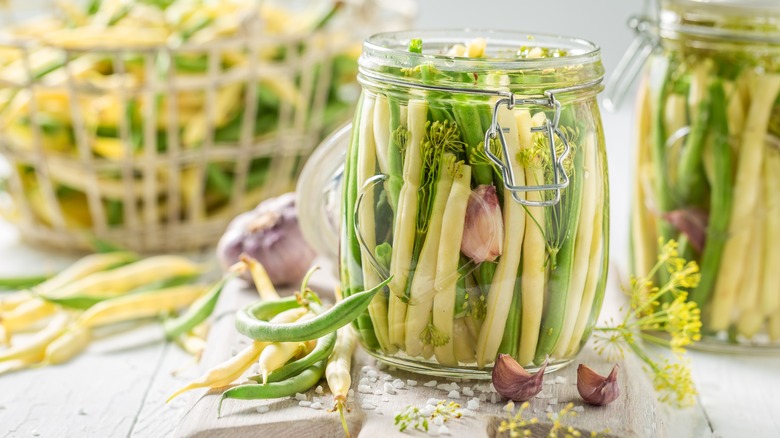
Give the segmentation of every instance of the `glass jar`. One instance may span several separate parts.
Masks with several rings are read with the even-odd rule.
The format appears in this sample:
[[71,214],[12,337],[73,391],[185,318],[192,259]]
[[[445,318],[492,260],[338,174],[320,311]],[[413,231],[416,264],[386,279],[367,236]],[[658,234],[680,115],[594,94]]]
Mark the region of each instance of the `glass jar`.
[[[342,296],[348,296],[390,279],[385,292],[376,295],[367,312],[354,323],[365,349],[380,360],[405,369],[433,375],[487,377],[498,353],[508,353],[529,369],[537,369],[548,357],[550,371],[570,362],[587,339],[601,307],[607,270],[608,242],[608,190],[603,131],[596,99],[603,75],[599,49],[589,42],[564,37],[502,32],[452,31],[416,31],[374,35],[364,43],[357,77],[363,88],[351,131],[346,127],[325,143],[306,168],[298,189],[307,212],[301,212],[304,230],[324,252],[328,252],[327,226],[310,223],[312,217],[329,217],[315,206],[332,198],[322,195],[322,187],[342,186],[339,259]],[[343,173],[333,179],[321,166],[341,158]]]
[[741,349],[745,346],[780,347],[780,199],[780,4],[776,1],[745,1],[661,0],[658,19],[633,19],[639,36],[616,72],[615,87],[607,87],[619,95],[630,81],[630,74],[649,56],[636,103],[636,166],[632,208],[631,233],[633,272],[646,275],[659,257],[659,241],[678,240],[683,257],[700,263],[701,283],[688,291],[688,297],[702,309],[704,343],[699,348]]

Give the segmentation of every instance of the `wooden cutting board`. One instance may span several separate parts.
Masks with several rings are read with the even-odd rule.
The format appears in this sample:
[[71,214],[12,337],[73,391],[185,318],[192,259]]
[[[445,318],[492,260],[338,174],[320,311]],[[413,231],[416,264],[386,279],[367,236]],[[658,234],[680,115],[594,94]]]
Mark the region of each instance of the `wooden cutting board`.
[[[609,437],[668,437],[666,418],[660,410],[650,383],[639,362],[631,355],[620,362],[619,382],[622,393],[618,400],[605,407],[594,407],[583,404],[576,389],[576,364],[584,363],[603,374],[608,373],[612,365],[596,355],[591,348],[586,348],[571,365],[546,376],[544,382],[558,381],[562,383],[544,385],[542,395],[550,398],[534,398],[525,418],[536,416],[540,422],[533,435],[545,437],[551,422],[547,417],[547,411],[557,412],[570,402],[582,407],[576,417],[567,417],[565,423],[576,428],[586,437],[593,430]],[[247,401],[227,400],[224,405],[221,418],[216,417],[220,391],[192,392],[191,407],[183,417],[175,433],[176,437],[333,437],[344,436],[337,413],[298,406],[300,401],[293,399]],[[405,436],[393,424],[394,414],[409,405],[423,407],[429,398],[452,400],[466,407],[469,398],[461,394],[458,400],[449,399],[447,391],[424,386],[431,379],[443,384],[450,382],[443,378],[425,376],[379,366],[373,358],[359,349],[353,362],[353,387],[355,393],[347,419],[353,437],[381,437]],[[203,371],[225,360],[245,345],[248,341],[235,331],[233,315],[235,310],[256,299],[256,294],[240,290],[234,283],[223,295],[217,310],[217,319],[211,330],[202,366]],[[481,437],[496,436],[501,419],[505,417],[505,400],[491,403],[489,392],[474,413],[445,423],[452,437]],[[369,369],[376,370],[377,379],[368,382],[374,393],[368,395],[357,390],[358,385]],[[399,379],[406,384],[393,395],[384,395],[384,383]],[[324,395],[311,390],[306,395],[309,402],[315,397],[330,401],[330,395],[323,379]],[[488,381],[459,382],[460,388],[484,385]],[[268,406],[268,412],[258,413],[259,406]],[[408,380],[415,380],[418,385],[411,387],[407,384]],[[482,393],[474,390],[476,398]],[[424,435],[415,431],[411,435]]]

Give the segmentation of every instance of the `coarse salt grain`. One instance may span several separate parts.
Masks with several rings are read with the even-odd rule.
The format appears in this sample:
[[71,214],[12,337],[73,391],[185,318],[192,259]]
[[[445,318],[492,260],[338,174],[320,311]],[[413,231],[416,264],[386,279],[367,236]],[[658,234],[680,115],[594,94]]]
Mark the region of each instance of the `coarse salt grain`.
[[392,386],[396,388],[396,389],[400,389],[404,388],[405,384],[402,380],[398,379],[396,379],[392,382]]
[[491,403],[497,403],[498,401],[498,397],[496,393],[492,393],[490,399]]
[[261,405],[256,408],[256,412],[261,414],[269,412],[270,409],[269,406],[265,405]]
[[450,388],[449,384],[443,383],[445,384],[439,384],[435,387],[438,389],[441,390],[449,391],[450,389]]
[[384,385],[384,389],[385,393],[392,395],[396,393],[396,390],[392,384],[388,382],[385,382]]
[[366,374],[372,369],[371,367],[366,365],[361,368],[361,372],[365,374]]
[[545,412],[549,412],[548,413],[553,411],[552,406],[548,405],[545,410]]
[[300,393],[296,393],[295,395],[295,399],[300,401],[304,401],[307,400],[307,396],[304,394]]
[[319,394],[323,394],[324,391],[322,386],[320,385],[318,385],[315,390],[315,393]]
[[368,377],[362,377],[359,382],[359,385],[369,385],[370,382]]
[[383,380],[388,381],[393,380],[393,376],[389,374],[387,374],[383,376]]
[[372,383],[376,383],[378,380],[378,378],[376,377],[370,377],[370,382]]
[[367,402],[363,402],[361,405],[361,408],[365,410],[374,410],[378,407],[377,406],[371,403]]
[[565,377],[561,376],[556,376],[555,379],[555,383],[558,384],[564,384],[568,381],[567,380]]
[[377,370],[373,369],[370,369],[367,374],[369,377],[376,378],[378,377],[378,374]]
[[436,387],[438,383],[436,380],[431,380],[423,384],[423,386],[428,387]]
[[411,387],[413,387],[417,386],[418,382],[415,380],[407,379],[406,384]]
[[556,398],[551,398],[548,400],[548,404],[553,405],[557,404],[558,403],[558,399]]
[[480,403],[478,399],[474,398],[467,402],[467,409],[475,411],[479,409],[480,405]]
[[434,405],[438,404],[439,400],[435,398],[429,398],[426,403],[426,405],[431,405],[436,406]]
[[312,401],[302,400],[297,404],[301,407],[308,407],[312,405]]
[[450,435],[450,432],[446,425],[441,425],[438,430],[439,435]]
[[469,387],[465,387],[462,389],[462,393],[466,396],[471,397],[475,396],[473,390]]
[[354,397],[354,391],[353,389],[349,389],[348,392],[348,397],[350,398]]
[[322,409],[322,404],[318,402],[315,402],[310,405],[311,409],[313,409],[317,410]]
[[448,398],[457,399],[461,398],[460,397],[460,393],[456,390],[453,390],[448,393]]
[[378,389],[372,394],[377,395],[383,395],[383,391],[379,389]]
[[585,410],[586,409],[582,406],[576,406],[572,409],[576,412],[584,412]]
[[372,388],[370,386],[361,384],[361,385],[358,386],[358,392],[365,394],[372,394],[373,392]]
[[486,394],[483,393],[479,395],[479,401],[484,402],[488,401],[487,400],[487,398]]

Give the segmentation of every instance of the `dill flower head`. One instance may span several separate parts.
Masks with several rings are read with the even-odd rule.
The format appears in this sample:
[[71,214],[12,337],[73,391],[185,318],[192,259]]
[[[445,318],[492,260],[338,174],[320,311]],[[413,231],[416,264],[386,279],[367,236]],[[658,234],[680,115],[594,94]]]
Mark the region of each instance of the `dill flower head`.
[[514,438],[531,436],[532,431],[528,428],[531,426],[538,423],[538,419],[534,417],[527,420],[523,418],[523,413],[529,408],[530,404],[527,402],[522,403],[517,411],[514,411],[515,407],[513,402],[509,401],[504,409],[506,412],[506,417],[501,422],[499,426],[498,431],[500,434],[507,433],[509,437]]
[[694,386],[691,375],[688,361],[681,361],[673,362],[667,359],[661,364],[654,364],[651,366],[653,374],[653,386],[659,394],[659,401],[679,407],[691,407],[694,403],[697,392]]
[[684,292],[679,295],[669,304],[664,305],[666,312],[666,320],[664,325],[665,331],[671,335],[670,345],[674,353],[684,353],[684,347],[689,345],[701,339],[700,329],[702,325],[700,317],[700,310],[695,302],[687,302],[687,293]]

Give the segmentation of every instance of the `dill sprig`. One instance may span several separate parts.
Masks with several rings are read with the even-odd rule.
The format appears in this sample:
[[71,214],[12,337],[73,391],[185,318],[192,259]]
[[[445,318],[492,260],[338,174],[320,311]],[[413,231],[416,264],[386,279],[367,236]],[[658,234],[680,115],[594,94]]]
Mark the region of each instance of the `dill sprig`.
[[[529,403],[524,401],[515,412],[515,404],[510,400],[505,407],[506,416],[501,422],[498,429],[499,434],[507,433],[510,438],[529,437],[533,435],[532,427],[540,423],[538,417],[524,418],[524,414],[529,408]],[[546,414],[551,423],[550,429],[547,433],[547,438],[570,438],[581,437],[582,433],[565,422],[566,418],[576,417],[578,413],[573,410],[575,404],[569,403],[558,412],[551,412]],[[601,434],[597,432],[591,432],[590,437],[595,438]],[[605,435],[609,431],[604,431],[600,433]]]
[[[654,386],[659,395],[659,401],[682,407],[693,404],[696,391],[692,381],[688,363],[684,358],[686,347],[701,339],[701,313],[696,304],[688,299],[687,289],[695,288],[699,284],[700,276],[698,265],[693,261],[687,261],[679,255],[677,241],[671,240],[663,245],[656,264],[644,277],[631,279],[630,289],[625,292],[629,295],[629,305],[620,309],[625,313],[621,321],[611,320],[607,326],[596,328],[594,332],[596,351],[611,360],[624,357],[626,348],[637,355],[646,365],[652,376]],[[651,357],[643,348],[642,341],[669,346],[675,355],[674,359],[666,358],[659,361]],[[668,282],[658,287],[652,280],[660,269],[668,272]],[[666,333],[665,337],[658,336],[659,332]],[[661,299],[667,295],[670,299]]]
[[418,408],[414,406],[408,406],[402,411],[398,413],[394,416],[394,423],[401,432],[411,428],[428,432],[430,422],[439,416],[445,422],[453,418],[460,418],[462,414],[460,405],[454,402],[439,401],[435,406],[429,404],[422,408]]

